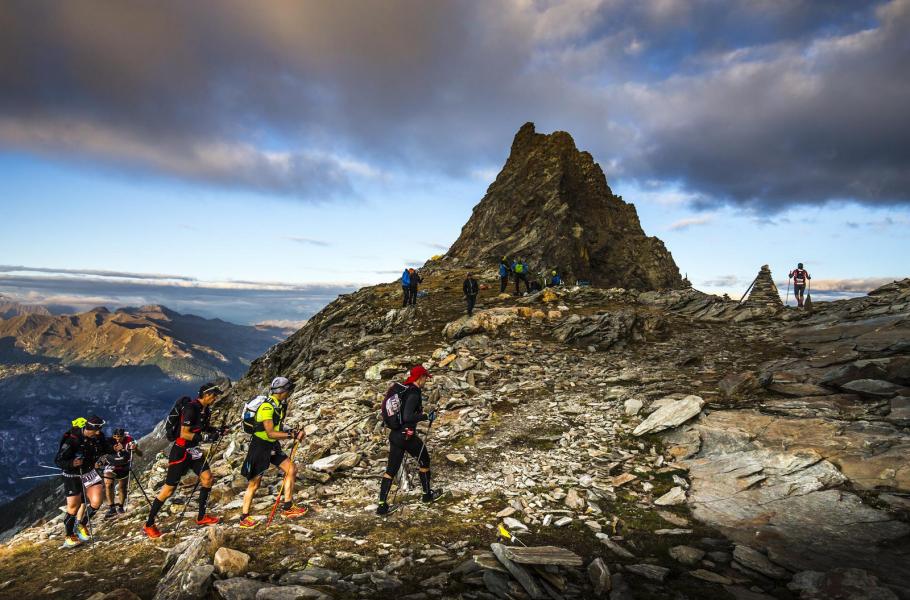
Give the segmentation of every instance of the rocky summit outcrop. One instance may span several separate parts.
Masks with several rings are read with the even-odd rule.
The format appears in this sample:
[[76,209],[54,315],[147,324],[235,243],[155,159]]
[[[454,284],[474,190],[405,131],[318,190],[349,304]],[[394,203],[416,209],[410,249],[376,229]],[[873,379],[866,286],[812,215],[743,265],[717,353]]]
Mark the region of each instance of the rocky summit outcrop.
[[658,238],[645,236],[634,207],[613,194],[600,167],[589,153],[577,149],[571,135],[562,131],[546,134],[536,133],[533,123],[525,123],[516,134],[507,161],[444,258],[448,262],[458,265],[494,265],[504,256],[526,259],[533,271],[557,268],[566,281],[586,280],[597,286],[645,290],[683,288],[684,284],[673,258]]

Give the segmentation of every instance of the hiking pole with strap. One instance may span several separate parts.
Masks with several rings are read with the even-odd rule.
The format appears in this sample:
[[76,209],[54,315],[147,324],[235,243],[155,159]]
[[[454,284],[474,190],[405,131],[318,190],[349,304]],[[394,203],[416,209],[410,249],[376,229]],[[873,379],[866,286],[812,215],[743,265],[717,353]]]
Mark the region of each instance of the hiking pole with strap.
[[[209,460],[214,454],[214,450],[220,442],[222,438],[220,436],[209,448],[207,453],[204,453],[203,462],[196,482],[190,494],[187,498],[185,502],[178,518],[178,522],[175,528],[175,532],[179,529],[183,521],[184,516],[191,499],[195,494],[201,483],[201,475],[205,472]],[[223,430],[226,419],[226,414],[222,421],[221,427],[218,428],[219,431]]]
[[789,293],[790,287],[790,278],[788,277],[787,293],[786,294],[785,306],[788,306]]
[[91,507],[88,497],[84,481],[80,475],[80,482],[82,486],[83,494],[82,493],[83,501],[83,506],[86,512],[86,528],[88,529],[90,540],[90,547],[94,556],[95,551],[93,530],[91,524],[91,516],[88,514]]
[[[138,477],[135,473],[132,468],[133,451],[130,450],[129,472],[150,508],[152,504]],[[128,500],[129,478],[127,480],[127,491],[124,500],[124,504],[126,504]]]
[[[290,453],[289,458],[290,465],[288,471],[283,474],[281,485],[277,493],[277,497],[266,523],[266,529],[268,528],[273,519],[285,489],[287,478],[293,463],[294,457],[299,446],[299,440],[295,439],[295,442]],[[287,497],[286,501],[291,501],[293,500]]]

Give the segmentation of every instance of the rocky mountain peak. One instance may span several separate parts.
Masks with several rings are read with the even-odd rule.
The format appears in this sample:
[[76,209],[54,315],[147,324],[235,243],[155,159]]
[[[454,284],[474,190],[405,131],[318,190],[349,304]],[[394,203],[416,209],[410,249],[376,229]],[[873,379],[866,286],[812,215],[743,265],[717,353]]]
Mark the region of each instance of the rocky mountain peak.
[[610,189],[603,172],[590,153],[578,150],[571,135],[563,130],[547,134],[536,133],[534,123],[525,123],[516,134],[506,163],[447,254],[446,259],[457,265],[493,265],[503,256],[526,259],[532,271],[558,269],[566,281],[586,280],[597,286],[630,288],[639,290],[678,289],[684,287],[677,266],[661,241],[643,232],[634,206],[626,203]]

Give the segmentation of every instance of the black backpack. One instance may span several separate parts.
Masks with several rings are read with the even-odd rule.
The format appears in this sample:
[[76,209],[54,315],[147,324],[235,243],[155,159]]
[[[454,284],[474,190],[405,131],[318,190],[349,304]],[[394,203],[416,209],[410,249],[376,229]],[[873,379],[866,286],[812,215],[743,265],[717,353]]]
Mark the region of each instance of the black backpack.
[[187,404],[193,400],[189,397],[183,396],[176,401],[169,413],[165,423],[165,433],[167,441],[176,441],[180,436],[182,416],[182,412]]

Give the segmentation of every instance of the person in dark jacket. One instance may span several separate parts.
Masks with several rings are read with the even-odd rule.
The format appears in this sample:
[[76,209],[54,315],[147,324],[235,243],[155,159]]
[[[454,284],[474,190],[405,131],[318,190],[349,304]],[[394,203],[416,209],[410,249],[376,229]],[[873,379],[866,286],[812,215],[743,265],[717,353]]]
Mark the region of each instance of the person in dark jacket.
[[[108,460],[103,472],[103,476],[109,508],[106,517],[110,517],[124,513],[124,504],[126,500],[127,485],[130,474],[133,453],[142,456],[142,452],[131,436],[122,428],[118,428],[113,431],[112,440],[114,451],[108,456]],[[120,503],[116,502],[115,486]]]
[[401,278],[401,282],[403,294],[403,307],[407,306],[410,302],[410,269],[405,269],[402,274]]
[[389,432],[389,455],[385,472],[381,480],[377,515],[384,515],[389,512],[388,497],[394,479],[400,468],[406,452],[417,459],[421,485],[423,492],[422,501],[430,504],[442,496],[442,489],[433,490],[431,486],[430,457],[424,443],[416,433],[417,423],[424,421],[433,422],[436,417],[436,411],[424,414],[421,388],[431,376],[421,364],[410,369],[409,375],[403,384],[396,384],[400,389],[398,396],[400,400],[400,417],[398,428]]
[[804,297],[807,281],[811,280],[811,277],[808,272],[803,267],[803,263],[799,262],[797,268],[789,273],[788,278],[793,279],[794,289],[794,295],[797,301],[798,307],[804,307]]
[[505,293],[506,288],[508,284],[509,276],[510,278],[511,269],[507,260],[507,257],[503,256],[499,264],[500,292],[500,294]]
[[409,305],[416,305],[418,287],[422,280],[418,272],[414,269],[410,267],[409,272]]
[[515,275],[515,284],[516,288],[515,295],[520,295],[520,283],[522,280],[525,284],[526,292],[530,292],[530,286],[528,276],[528,267],[523,258],[512,263],[512,270]]
[[219,523],[221,519],[206,513],[208,498],[214,483],[214,479],[208,463],[208,458],[200,447],[200,443],[213,443],[224,435],[226,428],[216,428],[210,425],[211,413],[210,406],[224,394],[215,383],[207,383],[200,387],[198,398],[187,403],[181,413],[179,435],[171,447],[168,457],[168,467],[164,484],[152,504],[143,531],[151,539],[159,538],[162,534],[155,524],[157,514],[174,491],[184,476],[191,470],[199,477],[198,513],[196,523],[200,527]]
[[[75,548],[90,539],[91,518],[100,508],[103,498],[103,490],[102,479],[96,469],[101,467],[101,460],[106,454],[123,449],[123,445],[115,445],[103,435],[102,428],[105,423],[99,416],[92,416],[87,419],[81,418],[73,420],[71,429],[63,435],[54,462],[61,469],[66,497],[66,509],[64,518],[65,538],[62,548]],[[87,504],[84,514],[77,524],[77,514],[83,503]]]
[[479,291],[479,285],[476,279],[473,278],[472,273],[468,273],[463,284],[463,291],[467,304],[467,312],[468,316],[472,316],[473,311]]

